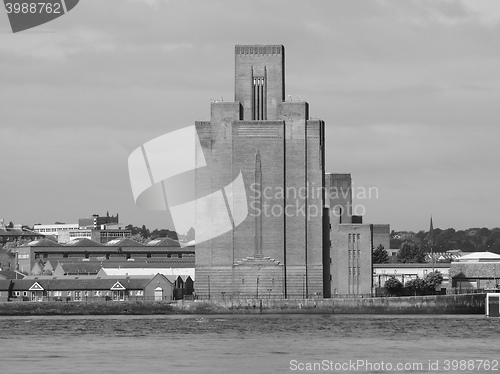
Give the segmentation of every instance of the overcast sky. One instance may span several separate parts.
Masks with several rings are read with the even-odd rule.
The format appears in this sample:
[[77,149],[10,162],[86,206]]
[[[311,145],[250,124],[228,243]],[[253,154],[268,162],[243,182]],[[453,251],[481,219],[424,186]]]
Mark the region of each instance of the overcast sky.
[[92,214],[120,213],[120,222],[159,228],[169,225],[165,213],[145,211],[135,207],[129,181],[127,159],[133,150],[150,139],[209,118],[210,99],[223,97],[226,102],[234,99],[234,44],[283,44],[286,49],[286,95],[299,96],[310,104],[311,116],[326,121],[326,171],[352,173],[355,188],[377,187],[379,196],[354,201],[366,207],[365,223],[390,223],[393,230],[428,230],[431,213],[437,228],[498,227],[500,175],[498,165],[500,153],[500,2],[496,0],[362,1],[353,0],[325,1],[240,1],[82,0],[70,13],[50,23],[14,35],[11,31],[5,11],[0,13],[0,218],[22,224],[73,222]]

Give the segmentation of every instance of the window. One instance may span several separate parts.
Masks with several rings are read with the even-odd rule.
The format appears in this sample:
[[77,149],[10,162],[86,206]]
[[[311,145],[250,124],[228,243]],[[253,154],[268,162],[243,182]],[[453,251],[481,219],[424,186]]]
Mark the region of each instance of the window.
[[67,291],[67,296],[70,297],[71,297],[71,291]]
[[81,299],[81,291],[75,291],[74,294],[74,298],[76,301],[80,301]]
[[254,77],[253,82],[253,98],[252,96],[253,104],[253,120],[266,120],[266,86],[265,77]]
[[27,291],[23,291],[23,296],[27,296],[28,294],[28,292]]

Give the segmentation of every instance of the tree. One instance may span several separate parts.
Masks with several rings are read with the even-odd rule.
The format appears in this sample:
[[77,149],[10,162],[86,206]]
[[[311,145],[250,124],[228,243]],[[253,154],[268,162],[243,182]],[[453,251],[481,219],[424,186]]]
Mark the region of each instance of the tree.
[[9,228],[14,228],[14,225],[12,221],[10,221],[8,226],[6,227]]
[[402,242],[402,240],[401,239],[397,239],[391,238],[390,241],[390,248],[399,248],[401,246]]
[[425,280],[417,277],[416,279],[413,279],[407,282],[406,281],[405,287],[409,289],[412,294],[416,295],[425,295],[428,288],[428,286]]
[[425,262],[425,255],[418,244],[414,242],[409,241],[405,241],[401,246],[397,254],[398,262],[403,263],[421,263]]
[[147,229],[145,225],[143,225],[141,230],[140,233],[143,238],[145,238],[145,239],[150,237],[150,233],[149,229]]
[[442,283],[443,279],[443,275],[438,271],[436,271],[428,273],[424,279],[426,286],[428,290],[433,291]]
[[165,238],[166,237],[174,240],[178,240],[177,232],[166,229],[154,229],[150,234],[151,239],[161,238]]
[[491,233],[491,232],[488,228],[484,227],[484,228],[479,229],[476,234],[483,237],[488,237]]
[[403,284],[397,279],[393,276],[391,276],[384,284],[384,286],[387,292],[392,295],[399,295],[401,292],[403,288]]
[[387,252],[382,244],[378,244],[380,245],[373,251],[372,258],[373,263],[376,264],[388,263],[389,259],[388,252]]
[[141,233],[141,228],[139,227],[134,226],[131,224],[129,224],[124,228],[131,231],[131,235],[133,236]]

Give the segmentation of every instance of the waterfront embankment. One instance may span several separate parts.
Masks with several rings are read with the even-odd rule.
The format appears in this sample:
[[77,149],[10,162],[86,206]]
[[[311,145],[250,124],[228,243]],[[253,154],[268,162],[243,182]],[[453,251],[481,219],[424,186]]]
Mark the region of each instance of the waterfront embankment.
[[0,303],[0,315],[135,315],[190,314],[263,314],[289,313],[306,314],[485,314],[485,294],[463,294],[461,295],[445,295],[402,297],[352,298],[316,299],[243,299],[205,300],[162,302],[149,302],[129,301],[98,303],[74,302],[8,302]]
[[275,313],[301,313],[308,314],[312,313],[325,314],[485,314],[485,294],[464,294],[462,295],[445,295],[398,297],[354,298],[308,299],[256,299],[234,300],[228,299],[224,300],[194,301],[181,301],[172,305],[173,309],[178,312],[191,313]]

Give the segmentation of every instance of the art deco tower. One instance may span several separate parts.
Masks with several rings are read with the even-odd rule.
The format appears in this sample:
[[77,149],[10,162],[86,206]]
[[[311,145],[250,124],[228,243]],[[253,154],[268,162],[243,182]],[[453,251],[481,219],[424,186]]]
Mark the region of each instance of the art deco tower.
[[322,120],[309,120],[308,103],[300,101],[285,101],[285,68],[284,47],[280,45],[238,45],[235,49],[235,102],[212,102],[210,121],[196,123],[196,129],[207,166],[196,169],[196,236],[205,238],[196,247],[196,293],[203,298],[238,297],[282,297],[309,297],[324,294],[323,285],[324,124]]

